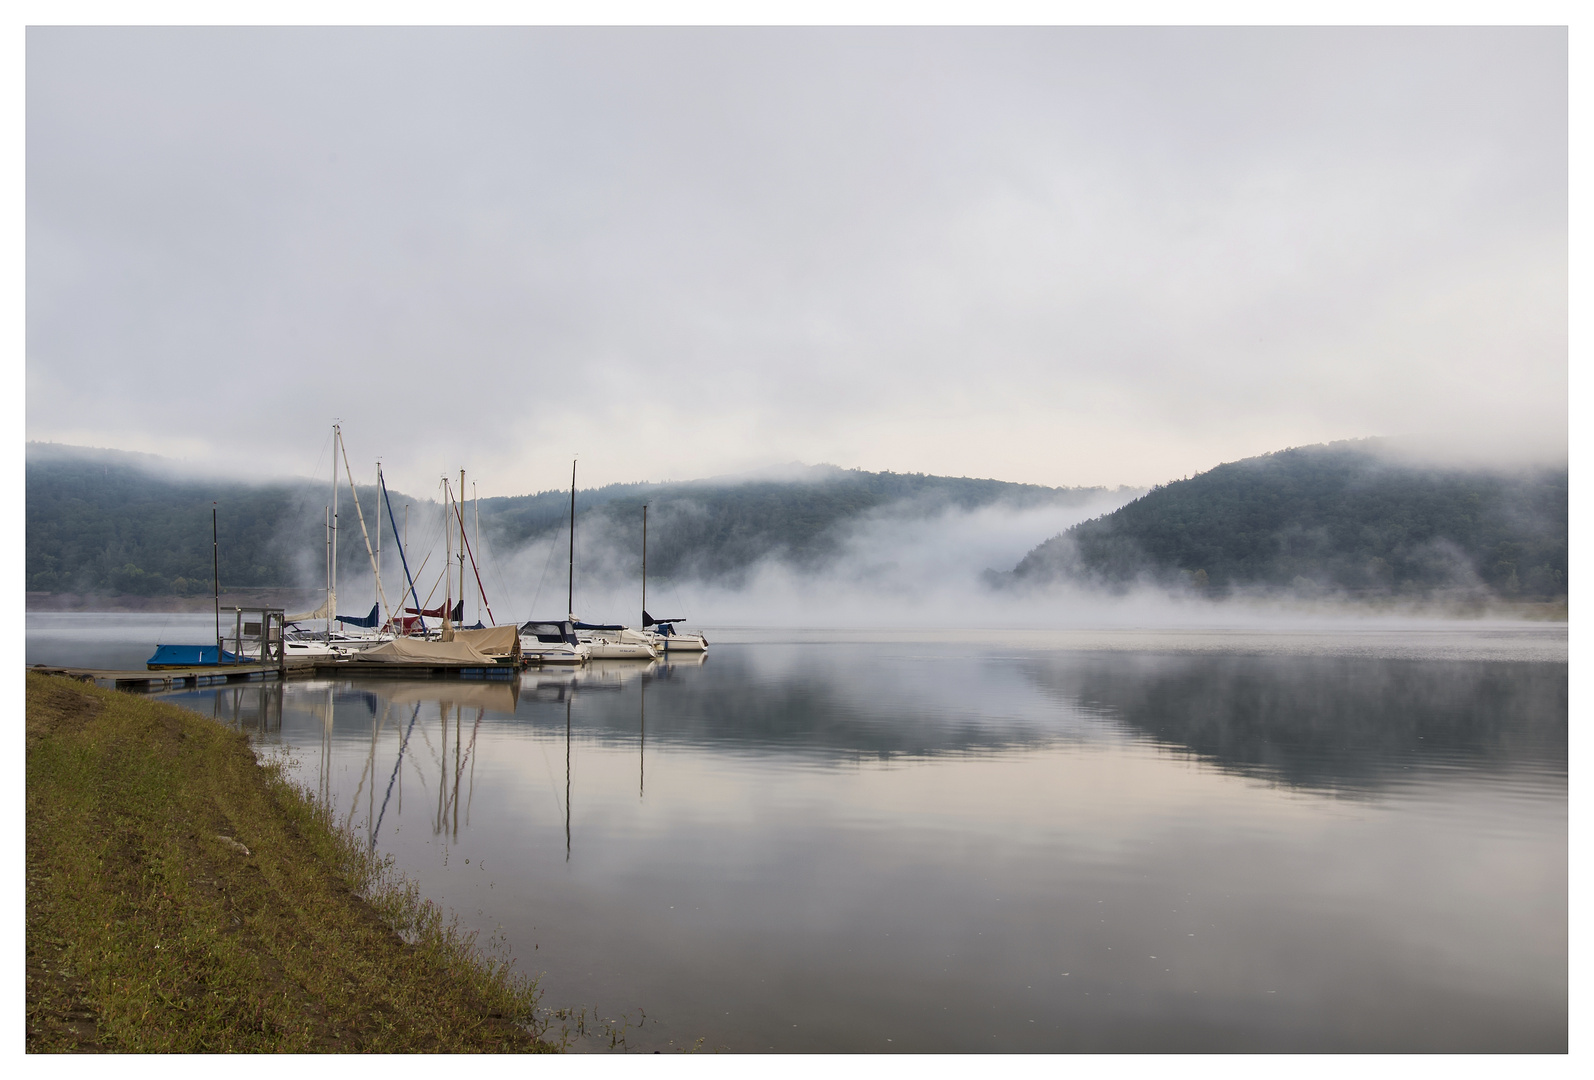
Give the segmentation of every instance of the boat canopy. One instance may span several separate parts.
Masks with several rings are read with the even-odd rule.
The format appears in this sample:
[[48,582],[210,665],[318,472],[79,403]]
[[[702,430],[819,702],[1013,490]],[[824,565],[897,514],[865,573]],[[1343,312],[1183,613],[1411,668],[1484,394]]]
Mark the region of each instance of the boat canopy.
[[574,625],[569,620],[549,621],[534,621],[523,623],[519,629],[520,634],[535,637],[539,642],[548,643],[565,642],[571,644],[579,644],[574,632]]

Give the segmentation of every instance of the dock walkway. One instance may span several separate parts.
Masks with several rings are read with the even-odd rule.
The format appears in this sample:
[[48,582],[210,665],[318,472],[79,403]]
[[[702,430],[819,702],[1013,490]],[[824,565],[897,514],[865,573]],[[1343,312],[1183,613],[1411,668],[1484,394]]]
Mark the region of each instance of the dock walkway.
[[234,682],[281,677],[282,671],[278,667],[258,664],[228,664],[152,670],[124,670],[35,665],[28,670],[47,674],[60,675],[86,682],[109,683],[115,688],[149,688],[154,685],[169,687],[178,685],[195,686],[218,682]]
[[446,678],[472,680],[513,680],[519,676],[520,667],[508,665],[477,666],[414,664],[382,664],[337,661],[289,664],[285,667],[256,664],[231,664],[159,669],[120,670],[34,664],[29,670],[46,674],[59,675],[120,689],[140,689],[145,690],[295,677],[328,676],[387,678]]

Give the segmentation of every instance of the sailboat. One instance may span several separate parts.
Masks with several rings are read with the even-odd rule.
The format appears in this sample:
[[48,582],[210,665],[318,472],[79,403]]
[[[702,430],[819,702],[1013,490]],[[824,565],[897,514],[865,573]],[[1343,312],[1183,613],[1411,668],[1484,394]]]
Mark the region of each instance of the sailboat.
[[[324,622],[324,629],[319,636],[298,628],[285,640],[285,651],[289,660],[316,662],[335,661],[355,652],[392,640],[393,633],[379,629],[383,622],[381,613],[386,604],[380,568],[381,532],[379,519],[374,549],[361,508],[339,423],[334,423],[332,429],[332,491],[326,519],[326,576],[325,601],[314,611],[286,616],[288,625],[319,621]],[[339,478],[338,465],[341,457],[375,580],[376,596],[369,614],[357,616],[337,615],[338,501]],[[375,633],[349,633],[349,626]]]
[[[649,638],[623,625],[615,624],[592,624],[578,621],[572,611],[570,618],[579,640],[588,646],[591,660],[632,660],[653,661],[657,655]],[[573,609],[573,560],[574,540],[575,466],[573,462],[571,509],[571,546],[569,604]]]
[[642,586],[642,613],[644,633],[648,635],[657,655],[692,653],[705,654],[709,644],[703,635],[680,633],[674,625],[685,620],[678,618],[658,619],[651,616],[646,609],[647,506],[643,505]]
[[[519,627],[522,656],[526,664],[542,665],[583,665],[591,654],[591,646],[578,638],[575,615],[569,614],[566,619],[530,620]],[[567,609],[573,606],[573,577],[575,478],[576,465],[572,463],[572,475],[570,523],[569,590]]]

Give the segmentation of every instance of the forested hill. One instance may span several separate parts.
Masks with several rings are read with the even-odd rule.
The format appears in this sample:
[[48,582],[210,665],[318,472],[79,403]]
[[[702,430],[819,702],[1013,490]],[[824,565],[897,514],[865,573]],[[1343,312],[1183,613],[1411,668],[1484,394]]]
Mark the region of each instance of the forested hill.
[[1491,472],[1401,464],[1375,439],[1287,450],[1223,465],[1194,477],[1159,487],[1112,513],[1082,523],[1038,546],[997,582],[1017,586],[1066,580],[1120,589],[1138,580],[1222,593],[1249,587],[1281,588],[1308,594],[1329,590],[1361,595],[1426,593],[1442,589],[1488,589],[1500,595],[1545,598],[1565,596],[1568,570],[1568,473],[1565,468]]
[[[325,506],[329,500],[329,485],[306,480],[259,484],[178,474],[169,461],[149,455],[30,442],[26,462],[26,589],[31,592],[146,595],[206,595],[212,590],[212,508],[216,510],[220,580],[224,588],[287,587],[325,581]],[[369,563],[344,489],[345,524],[356,539],[340,549],[340,572],[356,571]],[[362,509],[374,528],[377,501],[372,489],[361,490]]]
[[[31,592],[155,595],[208,593],[211,586],[211,509],[217,506],[222,587],[315,586],[324,580],[326,482],[305,480],[258,484],[178,475],[170,463],[146,455],[29,443],[26,471],[26,588]],[[925,519],[952,508],[1082,506],[1110,496],[1104,489],[1062,489],[972,479],[865,472],[814,466],[777,479],[730,478],[686,483],[618,485],[578,492],[578,558],[596,574],[608,563],[632,575],[641,546],[641,506],[649,504],[649,569],[660,577],[699,578],[733,585],[756,563],[767,558],[783,560],[800,569],[817,567],[839,551],[850,528],[873,514]],[[526,543],[564,535],[569,514],[569,492],[553,491],[536,495],[480,500],[481,528],[488,558],[506,556]],[[391,492],[400,518],[404,501],[412,504],[410,539],[412,562],[419,565],[433,539],[441,547],[438,505]],[[341,517],[340,576],[368,574],[367,556],[345,487]],[[376,492],[362,486],[359,497],[369,529],[378,525]],[[392,532],[384,520],[384,572],[399,572],[392,555]],[[442,566],[439,550],[428,573]]]
[[[604,557],[632,573],[641,553],[642,506],[649,506],[648,562],[650,571],[664,578],[710,580],[733,586],[758,562],[772,557],[801,570],[815,570],[840,553],[851,527],[871,515],[925,519],[950,510],[968,511],[999,505],[1014,511],[1049,506],[1082,506],[1111,496],[1104,488],[1053,488],[991,480],[845,470],[825,465],[789,471],[779,479],[729,478],[669,484],[613,485],[577,494],[578,542],[585,551],[600,547]],[[501,551],[563,533],[568,523],[569,492],[551,491],[534,496],[482,500],[483,528]]]

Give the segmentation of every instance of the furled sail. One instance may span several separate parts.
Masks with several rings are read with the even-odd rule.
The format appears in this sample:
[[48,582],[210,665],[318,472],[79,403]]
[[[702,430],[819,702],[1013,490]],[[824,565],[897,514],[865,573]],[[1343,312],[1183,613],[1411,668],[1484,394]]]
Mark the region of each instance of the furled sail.
[[367,616],[361,617],[337,616],[336,621],[350,625],[369,628],[377,626],[379,621],[379,605],[375,603]]
[[287,615],[285,621],[289,623],[323,620],[329,618],[329,608],[325,600],[322,605],[313,611],[305,613]]
[[452,613],[446,613],[444,604],[434,608],[424,610],[406,606],[405,611],[408,615],[436,618],[440,619],[447,617],[456,622],[462,621],[464,606],[463,599],[455,604]]

